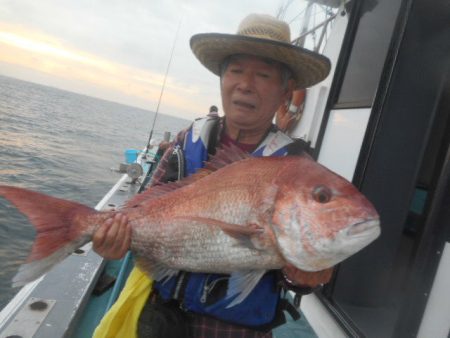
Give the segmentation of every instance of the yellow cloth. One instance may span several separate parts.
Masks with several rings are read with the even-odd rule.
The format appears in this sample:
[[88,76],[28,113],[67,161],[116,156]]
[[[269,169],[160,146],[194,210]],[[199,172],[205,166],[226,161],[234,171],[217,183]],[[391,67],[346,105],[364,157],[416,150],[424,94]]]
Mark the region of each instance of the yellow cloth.
[[137,324],[139,316],[152,289],[152,280],[142,271],[135,267],[131,272],[123,289],[115,303],[105,315],[97,327],[92,338],[137,338]]

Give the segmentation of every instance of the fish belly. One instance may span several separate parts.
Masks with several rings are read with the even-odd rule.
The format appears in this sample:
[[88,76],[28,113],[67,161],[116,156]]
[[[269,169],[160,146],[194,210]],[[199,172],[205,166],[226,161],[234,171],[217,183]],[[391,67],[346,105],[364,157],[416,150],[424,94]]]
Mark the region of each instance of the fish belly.
[[169,269],[195,272],[218,273],[230,273],[234,271],[271,269],[282,268],[284,261],[275,248],[267,248],[263,250],[255,248],[249,238],[233,237],[225,233],[218,226],[193,221],[179,219],[173,222],[161,222],[156,226],[148,226],[140,227],[132,236],[132,250],[141,262],[147,262],[147,270],[152,268],[152,265]]

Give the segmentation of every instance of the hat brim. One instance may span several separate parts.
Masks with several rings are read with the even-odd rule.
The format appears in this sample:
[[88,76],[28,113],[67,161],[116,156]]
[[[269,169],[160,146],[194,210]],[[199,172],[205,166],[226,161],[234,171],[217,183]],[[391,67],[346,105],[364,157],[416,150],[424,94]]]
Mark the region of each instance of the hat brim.
[[292,72],[296,85],[296,89],[305,88],[315,85],[326,78],[330,70],[330,62],[327,57],[303,48],[286,43],[272,40],[236,35],[213,33],[195,34],[190,41],[190,45],[193,52],[200,62],[208,69],[215,74],[220,76],[220,67],[227,56],[238,54],[245,54],[268,58],[281,62],[288,66]]

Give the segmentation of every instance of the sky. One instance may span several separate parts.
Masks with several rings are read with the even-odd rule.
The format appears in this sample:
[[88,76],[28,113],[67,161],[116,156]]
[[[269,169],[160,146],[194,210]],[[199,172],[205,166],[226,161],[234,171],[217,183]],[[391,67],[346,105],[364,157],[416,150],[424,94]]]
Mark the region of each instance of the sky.
[[[297,18],[305,6],[304,0],[92,0],[0,0],[0,74],[129,105],[153,111],[157,110],[165,77],[166,81],[159,109],[160,113],[191,119],[205,115],[212,104],[221,107],[218,77],[202,66],[190,50],[189,39],[193,34],[214,32],[234,34],[240,22],[249,13],[277,14],[281,8],[288,8],[284,13],[284,20],[290,24],[293,37],[299,33],[301,23]],[[172,47],[173,57],[168,68]],[[179,25],[179,35],[175,34]]]

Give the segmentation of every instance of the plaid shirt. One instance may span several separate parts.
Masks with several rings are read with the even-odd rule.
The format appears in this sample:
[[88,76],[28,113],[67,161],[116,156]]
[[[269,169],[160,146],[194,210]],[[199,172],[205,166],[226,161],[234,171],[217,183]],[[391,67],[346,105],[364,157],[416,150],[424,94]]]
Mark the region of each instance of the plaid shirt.
[[192,314],[189,325],[191,330],[191,338],[272,338],[272,332],[263,332],[254,330],[240,326],[234,325],[220,321],[211,317],[209,317],[197,314]]

